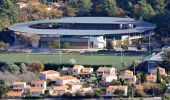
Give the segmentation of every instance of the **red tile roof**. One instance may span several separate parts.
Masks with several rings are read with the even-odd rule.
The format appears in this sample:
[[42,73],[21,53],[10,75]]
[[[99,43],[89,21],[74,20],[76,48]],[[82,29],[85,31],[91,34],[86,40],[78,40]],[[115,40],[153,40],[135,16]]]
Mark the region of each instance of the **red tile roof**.
[[7,92],[5,95],[5,96],[10,97],[21,97],[22,96],[22,92],[18,92],[10,91],[11,92]]
[[59,74],[59,72],[52,70],[47,70],[49,71],[44,71],[40,73],[42,74]]

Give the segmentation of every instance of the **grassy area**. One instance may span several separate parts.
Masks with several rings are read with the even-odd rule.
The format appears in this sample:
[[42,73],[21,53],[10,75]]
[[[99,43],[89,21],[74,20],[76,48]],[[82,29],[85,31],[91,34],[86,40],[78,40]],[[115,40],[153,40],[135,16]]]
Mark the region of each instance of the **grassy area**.
[[[61,63],[63,64],[67,63],[71,63],[70,59],[71,60],[72,58],[72,61],[78,64],[82,64],[95,65],[114,65],[112,64],[117,65],[117,64],[120,65],[121,63],[121,58],[120,56],[116,56],[100,55],[77,55],[79,54],[69,55],[64,54],[62,55],[61,56]],[[0,54],[0,62],[27,62],[40,61],[44,63],[53,63],[60,64],[60,55],[54,54],[56,55],[44,54],[34,54],[18,53],[11,53],[7,54]],[[140,59],[140,56],[123,56],[122,59],[122,61],[128,63],[126,64],[130,64],[134,59]]]

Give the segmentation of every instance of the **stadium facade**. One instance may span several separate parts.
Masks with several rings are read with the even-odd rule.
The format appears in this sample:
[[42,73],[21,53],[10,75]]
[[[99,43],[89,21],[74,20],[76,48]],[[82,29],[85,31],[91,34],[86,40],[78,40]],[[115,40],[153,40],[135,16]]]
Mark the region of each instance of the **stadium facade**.
[[118,40],[128,39],[129,41],[133,39],[144,38],[150,36],[154,34],[154,30],[157,26],[153,24],[148,22],[140,21],[128,18],[124,18],[106,17],[65,17],[67,18],[53,19],[49,19],[34,21],[22,23],[17,23],[10,26],[8,28],[16,33],[23,34],[37,34],[39,37],[39,43],[33,46],[44,48],[48,47],[48,43],[56,41],[56,40],[60,42],[61,44],[67,42],[69,43],[70,48],[79,49],[83,49],[94,48],[101,49],[105,48],[107,43],[107,39],[111,39]]

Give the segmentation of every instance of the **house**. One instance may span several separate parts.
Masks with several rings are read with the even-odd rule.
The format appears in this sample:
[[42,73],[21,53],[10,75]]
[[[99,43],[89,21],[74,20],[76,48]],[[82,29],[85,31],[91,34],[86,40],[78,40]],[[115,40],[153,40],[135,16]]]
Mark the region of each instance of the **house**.
[[65,85],[69,86],[70,91],[75,92],[81,89],[82,85],[80,83],[74,82],[69,82]]
[[96,72],[97,76],[97,77],[105,75],[114,75],[115,73],[115,68],[113,67],[99,67],[97,70],[97,74]]
[[119,77],[122,81],[131,83],[135,84],[136,82],[136,75],[133,75],[133,72],[129,70],[127,70],[123,71],[122,73],[120,73]]
[[80,76],[85,76],[89,75],[93,73],[93,68],[89,67],[91,68],[82,68],[80,74],[79,72]]
[[136,82],[136,75],[127,75],[123,76],[119,76],[119,77],[122,81],[131,83],[135,84]]
[[24,88],[26,88],[26,82],[14,82],[12,85],[14,91],[17,92],[24,92]]
[[59,72],[52,70],[47,70],[49,71],[44,71],[40,73],[39,77],[41,80],[45,80],[54,78],[55,77],[59,77]]
[[133,71],[127,70],[124,71],[119,74],[123,76],[129,75],[127,76],[132,75],[133,75]]
[[61,74],[72,74],[72,68],[67,67],[63,67],[60,71]]
[[112,82],[113,80],[117,80],[117,75],[115,74],[113,75],[104,75],[102,76],[102,80],[105,82]]
[[166,74],[167,76],[166,71],[164,68],[160,67],[157,67],[150,70],[150,72],[151,74],[155,74],[156,76],[157,72],[158,68],[159,70],[160,75],[165,76]]
[[30,91],[31,87],[30,85],[26,85],[26,87],[24,89],[24,93],[28,93]]
[[21,92],[10,91],[10,92],[5,93],[5,97],[8,98],[19,98],[24,97],[23,93]]
[[84,67],[85,66],[79,65],[74,65],[72,69],[72,74],[75,76],[79,75],[81,71]]
[[52,92],[50,94],[53,96],[57,96],[62,94],[66,92],[67,92],[67,86],[52,86],[52,88],[51,86],[49,90]]
[[46,90],[47,85],[46,81],[40,80],[38,81],[33,81],[31,82],[31,86],[37,88],[44,88],[42,89]]
[[106,88],[106,96],[114,96],[114,94],[115,90],[120,89],[118,90],[123,90],[124,92],[124,94],[122,95],[127,96],[128,88],[128,86],[110,86]]
[[148,75],[146,77],[147,82],[156,82],[157,78],[157,76],[152,74]]
[[119,77],[122,81],[131,83],[135,84],[136,82],[136,75],[133,75],[133,72],[129,70],[127,70],[123,71],[122,73],[120,73]]
[[77,78],[72,76],[64,76],[57,78],[56,83],[56,85],[61,86],[62,86],[70,82],[78,82]]
[[40,96],[40,95],[45,93],[45,89],[41,87],[31,87],[29,92],[31,96]]

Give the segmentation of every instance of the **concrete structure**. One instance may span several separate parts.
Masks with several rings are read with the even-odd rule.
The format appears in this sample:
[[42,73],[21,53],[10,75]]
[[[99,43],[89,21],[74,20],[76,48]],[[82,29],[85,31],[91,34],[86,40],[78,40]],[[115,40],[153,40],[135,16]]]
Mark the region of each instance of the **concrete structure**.
[[115,74],[113,75],[104,75],[102,76],[102,80],[105,82],[112,82],[113,80],[117,80],[117,75]]
[[66,17],[68,18],[53,19],[49,19],[34,21],[22,23],[17,23],[8,27],[11,30],[18,33],[19,34],[14,36],[17,37],[22,34],[27,35],[38,34],[39,38],[39,43],[38,45],[34,45],[35,47],[40,46],[38,47],[44,48],[48,47],[48,44],[52,42],[58,41],[62,44],[66,42],[70,42],[70,47],[68,48],[75,49],[87,49],[92,48],[103,49],[106,47],[107,39],[110,37],[114,37],[114,39],[119,40],[129,39],[128,40],[147,37],[154,34],[153,30],[156,28],[156,25],[147,22],[134,20],[135,19],[125,18],[104,17]]
[[40,73],[39,79],[43,80],[52,79],[55,77],[57,77],[55,78],[59,77],[59,72],[52,70],[47,70],[49,71],[44,71]]
[[80,83],[74,82],[69,82],[65,85],[69,86],[71,92],[75,92],[81,89],[82,85]]
[[85,66],[79,65],[74,65],[72,69],[72,74],[76,76],[76,75],[80,75],[79,74],[84,67]]
[[61,86],[62,86],[70,82],[74,82],[77,83],[78,81],[76,77],[70,76],[61,76],[63,77],[59,77],[56,81],[56,85]]
[[61,74],[72,74],[72,68],[67,67],[63,67],[60,71]]
[[127,70],[123,71],[122,73],[120,73],[119,77],[122,81],[131,83],[135,84],[136,82],[136,75],[133,75],[133,72],[129,70]]
[[67,92],[67,86],[52,86],[49,90],[51,95],[53,96],[57,96],[62,94],[66,92]]
[[12,85],[14,91],[19,92],[24,92],[24,88],[26,88],[26,82],[14,82]]
[[118,90],[123,90],[124,92],[124,96],[127,96],[128,88],[128,86],[110,86],[106,88],[106,96],[114,96],[114,94],[115,90],[120,89]]
[[45,81],[39,80],[41,81],[33,81],[31,82],[31,86],[37,88],[41,88],[45,90],[46,90],[47,86],[47,85],[46,81]]
[[114,75],[115,73],[115,68],[113,67],[99,67],[97,70],[96,75],[97,73],[97,77],[99,77],[105,75]]
[[30,95],[33,96],[40,96],[40,95],[45,93],[45,89],[36,87],[31,87],[29,93],[30,91]]

